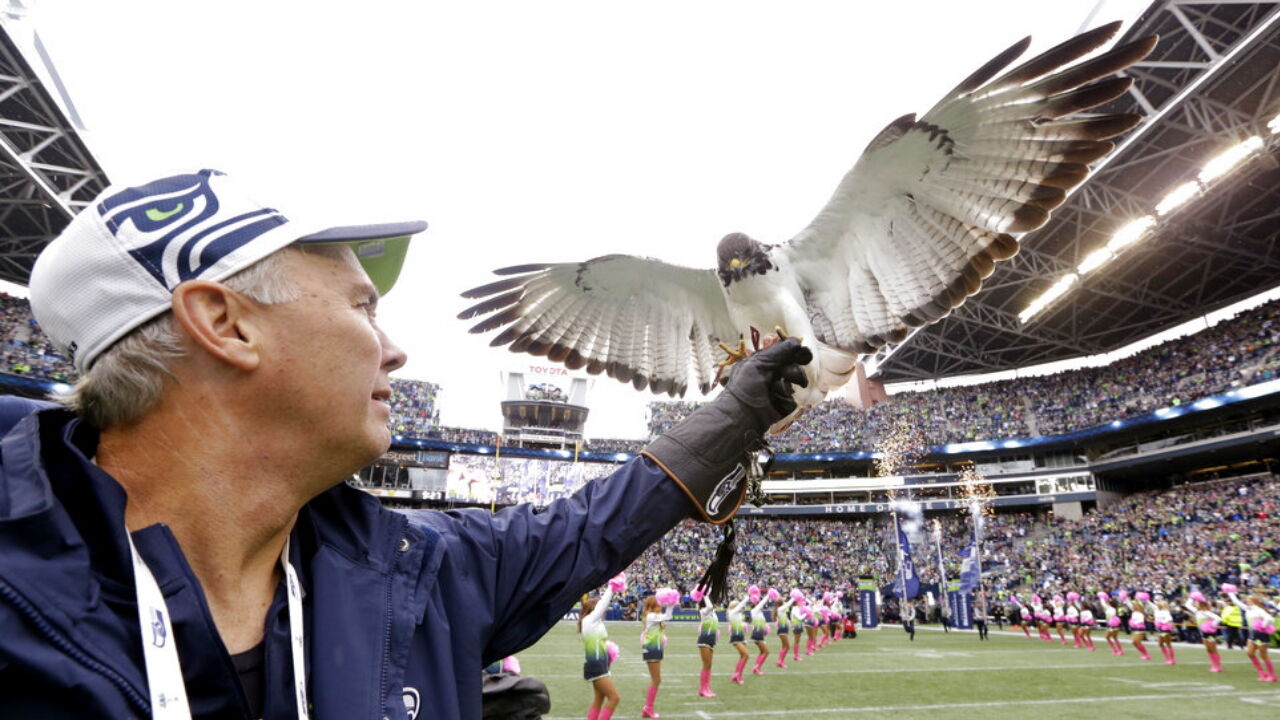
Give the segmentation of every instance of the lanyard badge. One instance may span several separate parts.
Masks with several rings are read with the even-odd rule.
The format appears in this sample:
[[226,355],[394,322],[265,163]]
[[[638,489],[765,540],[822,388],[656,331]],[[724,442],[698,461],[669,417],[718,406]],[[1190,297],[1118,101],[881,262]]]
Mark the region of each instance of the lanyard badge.
[[[139,622],[142,637],[146,674],[154,720],[191,720],[191,713],[167,605],[153,574],[143,560],[126,528],[133,563]],[[303,621],[300,583],[289,558],[290,543],[287,538],[280,559],[286,585],[295,697],[299,720],[309,720],[305,671]]]

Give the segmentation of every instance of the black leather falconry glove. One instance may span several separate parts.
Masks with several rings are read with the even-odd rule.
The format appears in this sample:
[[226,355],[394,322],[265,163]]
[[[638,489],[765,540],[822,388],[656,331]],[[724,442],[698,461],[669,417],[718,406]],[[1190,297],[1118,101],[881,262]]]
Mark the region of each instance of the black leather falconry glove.
[[725,389],[715,400],[703,405],[683,421],[648,446],[642,453],[659,465],[690,496],[703,520],[719,525],[731,518],[742,502],[745,494],[749,453],[760,447],[763,436],[769,427],[797,408],[788,385],[807,386],[808,382],[802,367],[813,359],[811,351],[794,338],[788,338],[756,352],[734,366]]

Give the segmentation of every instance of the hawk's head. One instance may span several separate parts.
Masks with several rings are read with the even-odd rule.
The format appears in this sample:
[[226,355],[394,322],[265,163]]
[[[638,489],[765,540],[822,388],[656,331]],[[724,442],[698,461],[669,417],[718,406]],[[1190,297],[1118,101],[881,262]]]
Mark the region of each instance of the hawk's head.
[[751,275],[764,274],[775,267],[769,257],[767,246],[754,240],[743,233],[732,233],[722,238],[717,247],[717,273],[723,285],[727,287],[731,284]]

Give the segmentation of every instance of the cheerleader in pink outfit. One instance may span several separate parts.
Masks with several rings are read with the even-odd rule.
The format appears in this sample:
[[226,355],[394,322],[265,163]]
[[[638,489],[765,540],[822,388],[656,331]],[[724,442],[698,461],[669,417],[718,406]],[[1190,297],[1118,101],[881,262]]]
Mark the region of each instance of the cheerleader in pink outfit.
[[[752,673],[756,675],[764,675],[763,666],[769,654],[769,650],[766,643],[766,639],[769,631],[769,623],[764,609],[766,605],[776,602],[781,596],[775,588],[770,588],[762,599],[761,597],[751,611],[751,639],[757,645],[758,651]],[[752,586],[756,591],[759,597],[759,590],[756,586]]]
[[1051,636],[1049,628],[1052,618],[1050,614],[1046,610],[1039,595],[1033,594],[1030,599],[1034,616],[1036,620],[1039,637],[1042,641],[1051,642]]
[[1157,636],[1157,643],[1164,657],[1166,665],[1177,665],[1173,645],[1173,636],[1174,626],[1172,616],[1167,601],[1161,600],[1156,603],[1153,620]]
[[1185,606],[1192,614],[1209,658],[1211,673],[1222,673],[1221,658],[1217,648],[1217,642],[1221,635],[1221,617],[1212,611],[1211,606],[1203,594],[1197,591],[1191,593]]
[[1066,597],[1067,603],[1065,610],[1065,617],[1066,625],[1072,630],[1073,638],[1073,649],[1079,649],[1084,646],[1081,638],[1080,615],[1077,604],[1080,598],[1079,594],[1073,591],[1067,593]]
[[1263,600],[1256,595],[1251,595],[1246,602],[1241,602],[1234,586],[1226,585],[1223,590],[1230,589],[1227,594],[1231,601],[1244,612],[1246,625],[1249,629],[1249,639],[1246,645],[1246,653],[1258,672],[1258,680],[1262,682],[1277,682],[1277,677],[1269,655],[1268,648],[1272,635],[1276,632],[1274,616],[1268,610]]
[[790,624],[792,635],[793,661],[798,662],[802,661],[800,655],[801,641],[805,628],[808,615],[807,599],[800,590],[792,590],[792,599],[794,604],[791,610]]
[[1149,594],[1141,591],[1135,594],[1134,599],[1125,602],[1131,611],[1129,622],[1129,627],[1132,634],[1132,643],[1140,655],[1142,660],[1147,661],[1151,659],[1143,644],[1146,638],[1147,630],[1147,617]]
[[1091,651],[1096,651],[1096,647],[1093,642],[1091,636],[1096,622],[1093,610],[1091,604],[1086,602],[1081,602],[1079,608],[1079,622],[1080,634],[1083,644]]
[[787,667],[785,663],[791,649],[790,639],[791,629],[791,610],[798,597],[804,597],[798,589],[793,588],[787,601],[780,606],[775,613],[775,627],[782,647],[775,666],[783,669]]
[[1102,608],[1104,616],[1104,622],[1106,629],[1104,635],[1113,655],[1124,656],[1123,646],[1117,638],[1121,628],[1121,622],[1116,607],[1111,604],[1109,595],[1104,591],[1098,591],[1097,596]]
[[1054,595],[1051,602],[1053,627],[1055,627],[1059,635],[1061,644],[1066,645],[1067,641],[1065,637],[1066,618],[1064,598],[1060,595]]
[[1031,639],[1030,631],[1030,627],[1035,621],[1033,611],[1026,605],[1022,604],[1017,595],[1012,595],[1010,600],[1017,612],[1019,624],[1022,628],[1027,639]]

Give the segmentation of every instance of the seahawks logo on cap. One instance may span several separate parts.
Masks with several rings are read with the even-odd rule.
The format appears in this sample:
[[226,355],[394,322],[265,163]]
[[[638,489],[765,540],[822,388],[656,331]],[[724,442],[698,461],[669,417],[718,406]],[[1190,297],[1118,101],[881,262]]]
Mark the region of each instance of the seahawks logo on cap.
[[197,277],[231,253],[270,230],[288,221],[279,212],[234,198],[230,204],[218,197],[211,186],[211,179],[223,174],[214,170],[202,170],[197,173],[172,176],[123,190],[102,200],[96,208],[108,230],[129,247],[128,253],[168,290],[185,281]]

